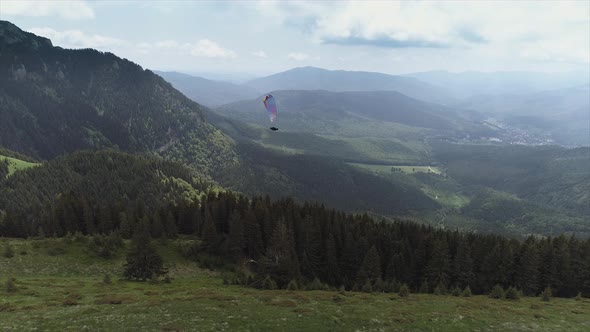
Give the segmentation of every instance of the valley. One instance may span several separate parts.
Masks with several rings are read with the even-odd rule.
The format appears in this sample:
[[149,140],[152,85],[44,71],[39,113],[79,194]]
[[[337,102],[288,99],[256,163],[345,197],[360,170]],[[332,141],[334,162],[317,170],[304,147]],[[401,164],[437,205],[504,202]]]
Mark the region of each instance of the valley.
[[[590,329],[590,82],[583,52],[569,52],[578,60],[548,60],[579,37],[575,32],[559,42],[534,44],[534,50],[557,44],[553,52],[534,52],[523,36],[499,43],[506,36],[472,18],[445,19],[458,9],[451,3],[333,2],[328,13],[324,2],[197,2],[143,3],[83,1],[35,4],[5,0],[0,14],[0,330],[291,331],[585,331]],[[576,26],[587,26],[573,4],[549,11],[548,17],[576,16]],[[499,11],[510,27],[528,19],[537,8],[515,17]],[[481,2],[457,11],[478,18]],[[502,48],[509,43],[520,55]],[[543,59],[526,58],[538,53]]]

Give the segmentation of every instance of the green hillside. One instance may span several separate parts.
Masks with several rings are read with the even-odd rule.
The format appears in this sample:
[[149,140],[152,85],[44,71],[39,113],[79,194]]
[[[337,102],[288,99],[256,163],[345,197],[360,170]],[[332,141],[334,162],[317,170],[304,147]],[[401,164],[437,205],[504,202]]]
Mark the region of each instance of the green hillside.
[[[66,244],[60,240],[0,240],[0,247],[10,244],[17,256],[10,258],[0,257],[0,281],[4,284],[9,277],[14,277],[16,289],[12,294],[0,289],[0,320],[4,328],[16,330],[38,329],[47,330],[83,329],[102,330],[128,330],[140,328],[145,331],[180,330],[230,330],[234,331],[275,330],[289,331],[337,329],[341,331],[374,330],[428,330],[436,323],[436,329],[442,331],[472,331],[478,329],[493,331],[532,329],[539,331],[552,331],[564,329],[571,331],[585,331],[590,313],[589,299],[580,300],[555,298],[548,302],[542,302],[538,297],[525,297],[518,301],[496,300],[483,295],[470,297],[439,296],[430,294],[411,294],[406,298],[394,293],[363,293],[359,292],[263,290],[223,284],[222,274],[203,269],[179,255],[174,249],[181,241],[169,241],[156,247],[168,262],[172,283],[127,282],[118,278],[124,262],[123,248],[111,260],[98,257],[87,252],[88,239],[80,238],[67,244],[65,251],[57,255],[48,254],[49,249]],[[106,285],[103,281],[105,273],[111,276],[112,282]]]
[[111,54],[89,49],[73,50],[54,47],[49,40],[21,30],[10,22],[0,21],[0,119],[0,142],[4,147],[36,158],[47,159],[70,152],[83,149],[117,148],[129,152],[146,152],[155,153],[184,162],[204,173],[210,174],[236,162],[232,141],[202,119],[202,107],[184,96],[160,77],[134,63]]
[[[113,151],[86,152],[76,153],[49,161],[40,166],[18,172],[7,178],[0,179],[0,214],[8,212],[18,217],[13,224],[18,232],[35,232],[41,219],[46,218],[66,206],[71,207],[76,213],[59,216],[61,227],[76,222],[85,223],[89,214],[98,216],[106,206],[122,203],[135,205],[140,204],[147,209],[152,210],[171,203],[178,204],[191,202],[199,198],[201,194],[213,187],[205,181],[203,176],[191,169],[174,162],[167,161],[155,156],[132,155]],[[55,229],[58,234],[63,230]]]
[[[8,176],[12,175],[16,171],[29,168],[38,165],[37,163],[33,163],[5,156],[0,155],[0,176],[4,175]],[[2,168],[2,164],[4,164],[4,169]]]

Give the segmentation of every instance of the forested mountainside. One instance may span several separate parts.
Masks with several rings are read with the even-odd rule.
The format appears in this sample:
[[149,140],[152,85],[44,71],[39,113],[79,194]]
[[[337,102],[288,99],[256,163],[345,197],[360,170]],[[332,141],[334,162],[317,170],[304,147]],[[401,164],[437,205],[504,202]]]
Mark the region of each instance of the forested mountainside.
[[[87,219],[96,217],[109,225],[120,216],[104,212],[105,207],[115,205],[124,210],[133,206],[140,206],[146,210],[154,210],[167,204],[181,204],[198,198],[202,193],[214,187],[201,176],[191,169],[174,162],[164,160],[156,156],[134,155],[113,151],[82,151],[49,161],[40,166],[17,172],[6,178],[0,178],[0,214],[7,213],[10,217],[4,224],[8,235],[19,236],[36,233],[39,227],[44,225],[46,218],[54,217],[59,220],[56,227],[48,230],[48,234],[63,235],[68,225],[77,224],[87,227]],[[76,200],[73,206],[70,200]]]
[[202,119],[202,107],[187,98],[158,76],[134,63],[111,54],[90,49],[72,50],[52,46],[49,40],[21,30],[9,22],[0,21],[0,113],[0,146],[37,158],[46,159],[81,149],[114,147],[131,152],[151,152],[182,161],[207,174],[237,162],[232,141]]

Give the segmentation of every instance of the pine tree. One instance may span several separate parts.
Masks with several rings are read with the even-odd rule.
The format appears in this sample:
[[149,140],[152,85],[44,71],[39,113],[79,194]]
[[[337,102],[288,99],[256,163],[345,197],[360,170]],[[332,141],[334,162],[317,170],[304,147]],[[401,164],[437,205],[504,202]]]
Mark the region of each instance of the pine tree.
[[163,260],[150,243],[150,237],[147,229],[142,230],[138,230],[134,236],[129,250],[127,254],[127,261],[125,265],[124,277],[128,279],[145,280],[152,277],[152,275],[160,276],[166,273],[166,271],[163,266]]
[[453,261],[453,273],[455,282],[460,286],[464,287],[471,284],[474,278],[473,267],[473,261],[471,255],[470,248],[465,239],[460,238],[456,254]]
[[218,246],[218,236],[215,224],[213,219],[210,213],[206,210],[202,231],[203,249],[207,252],[211,254],[217,252]]
[[170,210],[166,213],[166,217],[164,220],[164,233],[166,237],[167,238],[172,239],[176,238],[178,234],[178,230],[176,225],[176,221],[174,217],[174,216]]
[[429,283],[435,285],[441,284],[445,285],[449,282],[450,265],[450,261],[448,245],[446,239],[437,239],[434,243],[432,254],[432,258],[428,262],[426,269],[426,273]]
[[534,238],[529,238],[523,245],[520,255],[515,277],[515,284],[522,290],[525,295],[532,296],[537,294],[538,286],[538,277],[539,259]]
[[381,278],[381,263],[379,255],[377,250],[375,246],[372,246],[366,254],[360,269],[357,275],[357,280],[362,281],[368,279],[371,283],[378,279],[376,278]]
[[230,216],[229,223],[228,250],[229,255],[233,258],[237,258],[242,255],[242,251],[244,244],[244,236],[243,223],[240,214],[237,210],[234,210]]
[[338,264],[338,259],[336,245],[334,237],[330,232],[326,241],[326,246],[325,257],[323,265],[324,270],[322,275],[323,275],[325,281],[332,285],[340,284],[341,280],[340,270]]
[[504,298],[504,290],[501,285],[497,284],[492,289],[489,296],[491,298],[497,299],[501,299]]
[[550,300],[552,296],[552,292],[551,287],[550,288],[549,286],[545,288],[541,294],[541,296],[542,300],[547,302],[548,301]]
[[126,212],[122,211],[123,212],[119,212],[119,222],[120,220],[119,229],[122,237],[126,239],[127,239],[131,238],[133,230],[133,228],[129,219]]
[[156,212],[151,219],[151,228],[150,226],[151,234],[152,238],[158,239],[163,237],[165,235],[164,228],[160,214],[160,213]]
[[299,277],[300,272],[298,259],[295,250],[295,242],[292,231],[283,219],[275,228],[265,255],[260,261],[264,273],[270,275],[272,279],[276,281],[278,286],[281,288],[285,287],[291,279]]
[[410,295],[410,291],[408,286],[406,285],[408,284],[403,284],[400,288],[399,292],[399,296],[402,297],[408,297]]

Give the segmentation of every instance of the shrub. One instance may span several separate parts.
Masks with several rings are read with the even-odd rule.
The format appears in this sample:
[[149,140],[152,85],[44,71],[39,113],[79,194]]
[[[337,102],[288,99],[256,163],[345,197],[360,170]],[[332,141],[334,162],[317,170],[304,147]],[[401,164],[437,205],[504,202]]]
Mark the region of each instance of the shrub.
[[472,295],[472,293],[469,285],[467,286],[466,286],[461,294],[462,297],[471,297]]
[[385,291],[387,287],[386,283],[380,278],[377,278],[373,285],[373,291],[378,292],[385,292]]
[[150,283],[153,284],[159,284],[160,282],[157,274],[156,273],[152,273],[150,280]]
[[167,274],[164,279],[164,283],[169,284],[171,283],[171,279]]
[[459,297],[461,294],[461,290],[459,289],[460,288],[456,286],[452,289],[451,294],[452,296]]
[[490,298],[499,299],[505,298],[504,297],[504,290],[502,286],[498,284],[492,288],[492,289],[489,295]]
[[367,293],[371,293],[373,292],[373,288],[369,279],[367,279],[361,288],[361,291]]
[[278,287],[275,281],[268,275],[266,275],[266,276],[262,283],[262,287],[263,289],[272,290],[276,290]]
[[545,288],[541,294],[541,296],[542,300],[546,302],[549,301],[552,296],[552,291],[550,287],[549,286]]
[[112,282],[109,274],[105,274],[103,279],[103,283],[106,284],[111,284]]
[[408,297],[410,295],[410,291],[408,286],[405,283],[400,287],[399,292],[399,296],[402,297]]
[[16,286],[16,279],[11,277],[5,282],[5,286],[4,288],[6,293],[15,293],[18,289]]
[[82,298],[80,294],[75,293],[71,293],[73,294],[69,294],[63,301],[62,304],[68,306],[78,305],[78,301]]
[[426,294],[430,292],[430,289],[427,280],[424,280],[421,285],[419,289],[419,293],[421,293]]
[[3,253],[3,257],[7,258],[11,258],[14,257],[14,252],[9,244],[7,244],[4,246]]
[[444,284],[442,283],[438,283],[433,292],[435,296],[436,295],[446,295],[447,291],[447,290]]
[[339,294],[344,295],[346,295],[346,290],[344,285],[341,285],[338,290]]
[[580,291],[576,296],[575,299],[577,301],[581,301],[582,299],[582,295]]
[[294,279],[293,279],[288,283],[287,288],[289,290],[293,290],[291,291],[299,290],[299,286],[296,280]]
[[513,300],[519,300],[521,296],[520,292],[514,287],[510,287],[506,290],[505,297],[506,299]]
[[306,290],[328,290],[328,286],[323,283],[316,277],[311,283],[307,284]]

